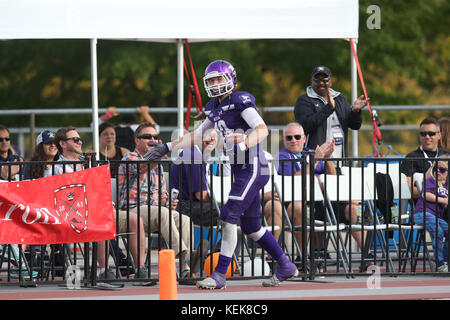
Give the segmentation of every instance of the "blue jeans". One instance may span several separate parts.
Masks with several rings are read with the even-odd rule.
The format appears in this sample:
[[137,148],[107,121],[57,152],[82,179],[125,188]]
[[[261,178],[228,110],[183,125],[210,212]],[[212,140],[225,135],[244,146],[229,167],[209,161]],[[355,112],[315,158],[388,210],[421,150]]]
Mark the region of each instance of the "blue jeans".
[[[436,216],[426,211],[426,230],[430,233],[432,240],[432,246],[434,251],[438,256],[438,267],[444,264],[444,262],[448,262],[448,223],[438,217],[437,230],[436,229]],[[423,216],[423,212],[419,212],[414,214],[414,219],[415,223],[422,226],[424,225]],[[436,249],[436,236],[437,238],[437,247]]]

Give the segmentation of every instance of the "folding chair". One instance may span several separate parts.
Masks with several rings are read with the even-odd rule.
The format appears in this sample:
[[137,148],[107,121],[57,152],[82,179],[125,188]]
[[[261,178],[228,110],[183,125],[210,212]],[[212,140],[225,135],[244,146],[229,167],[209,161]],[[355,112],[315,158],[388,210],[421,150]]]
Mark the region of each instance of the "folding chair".
[[[342,223],[336,218],[338,217],[333,208],[332,202],[345,202],[350,204],[353,201],[363,201],[373,198],[366,185],[361,183],[361,178],[356,175],[351,175],[351,177],[343,175],[326,175],[324,174],[319,176],[319,180],[323,187],[326,207],[327,217],[332,224],[337,225],[338,223],[344,225],[344,232],[348,232],[347,237],[351,237],[351,233],[361,231],[362,233],[365,226],[355,225]],[[352,262],[351,255],[346,249],[347,238],[343,242],[340,230],[338,230],[338,237],[341,247],[336,250],[340,250],[343,260],[347,265],[347,270],[351,273],[350,267]],[[367,250],[361,247],[362,255],[361,263],[364,260]]]
[[[397,200],[399,205],[399,223],[390,225],[391,229],[398,229],[399,239],[399,247],[397,248],[399,259],[399,265],[402,266],[402,260],[405,259],[403,264],[402,271],[406,269],[406,260],[411,252],[411,269],[415,270],[420,247],[422,245],[424,249],[424,259],[428,260],[430,268],[433,270],[434,267],[429,254],[432,249],[427,245],[426,240],[427,231],[421,225],[414,224],[412,216],[414,215],[413,206],[412,190],[408,183],[406,175],[400,172],[400,167],[398,162],[387,164],[379,163],[375,164],[370,162],[367,166],[369,173],[378,172],[389,174],[393,184],[394,194],[394,200]],[[422,183],[421,182],[422,174],[414,174],[417,181],[413,180],[419,190],[421,190]],[[417,235],[413,241],[415,232]]]
[[[381,230],[388,232],[398,232],[399,240],[398,246],[394,237],[391,238],[399,263],[399,269],[405,270],[406,262],[410,251],[412,255],[417,252],[412,248],[412,238],[415,232],[418,231],[418,241],[415,241],[416,244],[420,244],[423,231],[423,227],[412,223],[412,195],[406,176],[400,172],[399,162],[386,164],[380,163],[375,164],[370,162],[364,170],[364,176],[372,196],[373,200],[368,201],[370,212],[376,223],[370,229],[376,228],[383,254],[392,270],[394,270],[391,257],[389,255],[389,246]],[[376,210],[375,202],[378,198],[378,191],[375,195],[374,180],[375,173],[383,173],[389,175],[392,182],[394,195],[393,199],[398,202],[399,214],[398,221],[387,221],[383,224],[380,224]],[[354,167],[352,172],[357,172]],[[404,260],[403,267],[402,267],[402,260]]]
[[[299,202],[306,201],[310,209],[314,207],[315,202],[323,203],[325,199],[323,194],[317,177],[313,177],[313,185],[311,188],[310,184],[311,179],[310,175],[300,176],[285,176],[275,175],[275,183],[281,202]],[[306,226],[300,225],[293,225],[291,224],[286,210],[283,205],[283,214],[287,224],[288,230],[304,232],[303,231],[311,232],[310,237],[316,232],[327,234],[327,239],[330,240],[338,256],[338,261],[342,261],[343,266],[345,273],[349,273],[347,254],[343,245],[338,245],[343,243],[339,233],[339,232],[346,229],[344,224],[338,224],[330,218],[326,210],[325,209],[326,221],[315,220],[310,222]],[[302,255],[298,243],[295,242],[300,257]],[[314,261],[314,258],[310,249],[311,260]],[[303,191],[303,182],[306,181],[305,189]],[[311,199],[311,191],[312,191],[314,199]],[[309,220],[313,220],[311,216]],[[308,243],[312,243],[310,239]],[[305,193],[306,198],[303,197]]]
[[[360,201],[363,208],[367,205],[369,216],[371,223],[366,224],[361,223],[355,224],[349,223],[347,226],[348,235],[347,240],[351,239],[351,233],[356,232],[362,232],[367,231],[367,236],[362,248],[360,248],[362,255],[361,260],[360,271],[363,272],[363,263],[370,247],[376,243],[377,239],[382,253],[382,258],[387,260],[388,269],[394,270],[394,265],[392,259],[389,255],[388,244],[387,246],[384,232],[391,232],[399,229],[398,224],[394,224],[389,222],[386,224],[382,224],[379,219],[375,201],[379,198],[375,193],[375,175],[373,169],[356,167],[348,168],[341,170],[343,179],[339,187],[344,191],[343,198],[340,196],[340,201]],[[394,199],[398,198],[398,188],[394,186]],[[350,193],[351,187],[351,195],[346,196],[345,193]],[[399,185],[393,181],[393,185]],[[375,249],[375,261],[376,259],[376,247]],[[397,190],[397,197],[395,193]]]
[[2,252],[0,258],[0,267],[2,266],[5,259],[7,259],[9,254],[10,262],[7,264],[11,263],[16,266],[17,269],[10,269],[10,271],[17,272],[20,276],[21,280],[25,280],[30,279],[37,277],[37,272],[35,271],[31,272],[31,269],[24,254],[23,250],[21,250],[17,244],[2,244]]

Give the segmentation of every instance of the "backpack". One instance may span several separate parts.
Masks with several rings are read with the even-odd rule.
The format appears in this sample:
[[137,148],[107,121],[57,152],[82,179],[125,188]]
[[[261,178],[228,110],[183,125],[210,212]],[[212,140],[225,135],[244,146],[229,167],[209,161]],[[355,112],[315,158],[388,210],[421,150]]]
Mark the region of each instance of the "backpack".
[[[394,204],[394,194],[392,181],[389,175],[382,173],[375,173],[375,181],[376,191],[378,198],[376,201],[376,206],[382,215],[384,219],[385,223],[392,223],[392,212],[391,208]],[[393,234],[393,233],[391,230],[388,234],[391,239]]]

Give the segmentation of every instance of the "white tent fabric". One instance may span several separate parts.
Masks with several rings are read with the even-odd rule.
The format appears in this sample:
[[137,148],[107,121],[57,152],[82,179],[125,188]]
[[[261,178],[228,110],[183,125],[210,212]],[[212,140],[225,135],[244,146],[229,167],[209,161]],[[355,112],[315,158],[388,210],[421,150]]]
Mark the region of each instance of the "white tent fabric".
[[[70,0],[0,0],[0,39],[91,39],[92,91],[92,112],[94,127],[94,150],[98,153],[97,51],[96,53],[97,39],[115,39],[166,42],[177,42],[178,62],[178,124],[180,135],[183,131],[183,109],[184,105],[183,76],[183,39],[187,39],[191,42],[248,39],[351,39],[358,39],[359,9],[358,0],[229,0],[225,1],[195,0],[191,1],[181,0]],[[356,100],[356,67],[352,58],[352,101]],[[353,145],[355,150],[356,137],[354,134]]]
[[257,39],[358,38],[358,0],[280,0],[276,1],[258,0],[233,0],[221,1],[199,0],[192,1],[180,0],[154,0],[150,1],[136,0],[119,1],[103,0],[82,0],[72,1],[50,0],[1,0],[0,5],[0,39],[49,39],[53,38],[72,39],[93,39],[120,38],[133,39],[140,38],[157,40],[176,39],[206,40],[217,39]]

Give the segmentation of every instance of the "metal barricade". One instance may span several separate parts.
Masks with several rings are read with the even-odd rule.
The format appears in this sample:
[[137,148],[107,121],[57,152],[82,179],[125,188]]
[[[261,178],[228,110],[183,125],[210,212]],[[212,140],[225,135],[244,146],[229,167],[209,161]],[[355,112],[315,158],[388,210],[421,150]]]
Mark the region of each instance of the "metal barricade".
[[[261,192],[261,225],[274,234],[278,230],[278,243],[301,271],[301,280],[313,280],[318,276],[366,276],[371,274],[374,266],[387,275],[435,273],[439,263],[435,248],[441,248],[440,239],[429,232],[430,219],[419,225],[412,220],[415,213],[414,183],[402,171],[416,161],[447,161],[447,168],[450,160],[414,158],[363,158],[317,159],[312,152],[299,159],[270,160],[270,179]],[[214,267],[220,247],[221,231],[220,211],[226,202],[233,177],[223,174],[228,163],[215,160],[186,162],[186,169],[191,176],[200,175],[200,192],[207,191],[209,198],[196,199],[191,178],[186,186],[181,173],[172,160],[150,161],[96,161],[94,157],[86,157],[84,162],[22,162],[20,172],[9,180],[24,180],[35,166],[48,165],[54,174],[56,165],[73,166],[79,164],[86,168],[107,164],[119,168],[117,175],[110,178],[116,225],[116,239],[103,244],[89,243],[34,245],[0,245],[0,277],[11,283],[17,278],[28,283],[72,280],[77,269],[82,285],[91,286],[101,282],[133,281],[140,282],[157,281],[158,251],[162,248],[177,248],[177,275],[180,283],[192,284],[208,275]],[[239,241],[233,257],[229,279],[265,278],[276,270],[276,261],[239,229]],[[336,161],[337,174],[313,174],[316,161]],[[103,256],[105,271],[112,270],[114,278],[98,279],[97,274],[98,253]],[[301,177],[285,175],[283,162],[293,168],[298,162],[301,166]],[[185,207],[172,207],[174,188],[178,191],[178,201],[182,200]],[[198,220],[201,215],[195,215],[194,209],[211,214],[207,220]],[[143,220],[144,228],[133,228],[131,223]],[[144,276],[135,277],[143,266]],[[16,163],[1,163],[10,169]],[[123,200],[125,194],[132,195],[132,199]],[[140,205],[134,204],[134,199],[142,199]],[[438,219],[431,221],[438,230]],[[147,178],[144,184],[136,177]],[[388,193],[388,186],[392,184],[392,194]],[[151,192],[152,187],[158,190],[156,194]],[[423,173],[422,180],[428,175]]]

